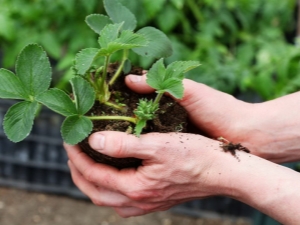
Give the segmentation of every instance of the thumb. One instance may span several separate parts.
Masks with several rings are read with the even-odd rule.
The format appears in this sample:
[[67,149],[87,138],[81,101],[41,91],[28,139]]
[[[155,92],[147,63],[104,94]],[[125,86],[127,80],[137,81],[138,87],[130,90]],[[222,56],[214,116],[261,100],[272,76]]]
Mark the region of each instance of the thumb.
[[151,152],[154,147],[153,144],[153,140],[149,140],[152,138],[148,138],[147,135],[143,135],[139,138],[134,135],[123,132],[111,131],[104,131],[98,132],[92,134],[89,138],[89,143],[92,148],[97,151],[103,154],[113,157],[118,158],[122,158],[133,157],[141,159],[147,159],[151,158]]
[[154,92],[154,89],[149,86],[146,82],[146,74],[142,75],[143,76],[137,75],[133,75],[131,74],[126,76],[125,81],[126,85],[132,90],[140,94],[148,94]]

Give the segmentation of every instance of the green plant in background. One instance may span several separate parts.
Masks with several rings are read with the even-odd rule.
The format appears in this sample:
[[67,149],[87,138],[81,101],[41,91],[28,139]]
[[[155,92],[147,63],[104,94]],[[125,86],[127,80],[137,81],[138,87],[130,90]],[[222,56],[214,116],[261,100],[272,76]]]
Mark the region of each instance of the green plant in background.
[[[204,65],[186,74],[188,78],[204,83],[223,91],[233,94],[237,92],[256,92],[264,99],[271,99],[295,91],[299,89],[299,68],[297,67],[299,51],[294,42],[296,25],[295,13],[297,5],[297,0],[278,1],[274,0],[265,1],[257,0],[231,0],[225,1],[203,0],[158,0],[154,5],[152,0],[142,0],[136,1],[118,0],[134,14],[137,19],[136,29],[150,25],[162,30],[170,38],[175,53],[166,59],[166,64],[180,60],[200,60]],[[34,42],[42,45],[49,54],[57,78],[54,83],[60,87],[64,85],[57,84],[57,80],[67,81],[72,74],[69,68],[72,63],[73,55],[81,49],[87,46],[92,48],[96,47],[93,34],[81,23],[86,14],[105,12],[101,1],[65,0],[50,1],[46,0],[31,0],[29,4],[28,0],[0,0],[0,41],[4,67],[12,67],[18,52],[27,44]],[[149,68],[156,59],[152,57],[139,57],[129,52],[130,58],[134,64]],[[121,60],[122,56],[113,56]]]
[[[52,76],[50,62],[46,54],[40,46],[36,44],[27,45],[20,54],[16,63],[16,75],[7,69],[0,69],[0,98],[23,100],[11,107],[6,114],[3,122],[4,130],[9,139],[15,142],[23,140],[30,132],[36,115],[41,105],[45,105],[52,110],[66,117],[62,125],[61,132],[63,139],[70,144],[77,144],[89,135],[93,127],[92,120],[121,120],[128,121],[135,125],[135,134],[139,136],[147,121],[155,118],[162,95],[167,92],[176,98],[183,98],[183,83],[184,73],[198,66],[198,61],[176,61],[165,67],[163,61],[163,57],[169,56],[172,52],[170,41],[161,31],[151,27],[145,27],[135,32],[136,24],[135,16],[125,7],[116,0],[104,0],[104,5],[108,15],[92,14],[85,19],[87,23],[99,36],[98,40],[99,48],[86,48],[79,52],[75,58],[74,65],[75,77],[70,80],[73,98],[59,88],[49,88]],[[125,61],[128,65],[128,55],[130,49],[141,56],[148,55],[159,59],[148,72],[147,83],[156,90],[157,94],[156,98],[151,100],[141,99],[132,117],[118,115],[114,116],[104,115],[86,115],[93,106],[96,99],[100,104],[105,105],[121,112],[126,111],[126,107],[117,96],[113,96],[110,90],[124,69]],[[121,51],[123,56],[118,68],[112,77],[108,79],[108,69],[113,55]]]

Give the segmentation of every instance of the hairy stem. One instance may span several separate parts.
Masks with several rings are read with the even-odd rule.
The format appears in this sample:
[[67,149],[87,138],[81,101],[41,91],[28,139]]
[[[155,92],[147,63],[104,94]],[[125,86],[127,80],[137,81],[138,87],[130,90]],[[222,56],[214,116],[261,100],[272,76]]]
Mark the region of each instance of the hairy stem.
[[123,51],[123,55],[122,60],[119,66],[117,71],[116,71],[114,75],[109,82],[110,87],[112,85],[113,85],[116,80],[120,75],[123,69],[125,61],[126,61],[128,57],[128,52],[130,52],[126,49],[124,50]]
[[101,90],[105,90],[105,86],[104,88],[106,82],[107,74],[107,72],[110,60],[110,55],[106,56],[105,55],[105,60],[103,70],[101,82],[100,87],[103,89]]
[[126,111],[124,107],[118,105],[111,102],[107,102],[109,101],[102,103],[108,106],[123,112]]
[[154,101],[154,104],[159,104],[160,101],[164,93],[162,92],[163,93],[158,93]]
[[121,116],[87,116],[87,118],[89,118],[91,120],[121,120],[130,122],[136,124],[137,120],[137,119],[133,117]]

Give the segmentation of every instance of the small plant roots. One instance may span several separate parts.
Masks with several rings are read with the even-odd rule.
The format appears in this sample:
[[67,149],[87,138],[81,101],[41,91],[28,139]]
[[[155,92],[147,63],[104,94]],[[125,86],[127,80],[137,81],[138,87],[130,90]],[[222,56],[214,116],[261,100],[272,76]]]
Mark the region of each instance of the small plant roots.
[[233,143],[222,137],[220,137],[216,139],[221,142],[221,144],[220,146],[224,152],[229,152],[234,156],[236,157],[236,151],[243,151],[247,153],[250,153],[250,150],[239,143]]

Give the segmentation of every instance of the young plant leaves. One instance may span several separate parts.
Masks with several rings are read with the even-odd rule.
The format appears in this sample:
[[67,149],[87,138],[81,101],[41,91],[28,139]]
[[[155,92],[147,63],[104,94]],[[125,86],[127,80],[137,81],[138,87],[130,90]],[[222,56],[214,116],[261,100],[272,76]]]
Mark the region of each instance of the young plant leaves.
[[135,135],[140,136],[141,133],[143,128],[146,126],[146,122],[149,120],[153,120],[156,116],[156,114],[155,114],[159,107],[158,103],[155,103],[152,99],[150,100],[144,99],[140,99],[138,105],[137,109],[134,112],[137,118],[137,122],[134,131]]
[[32,128],[34,119],[37,111],[38,109],[38,103],[36,102],[23,101],[15,104],[8,110],[4,118],[3,125],[4,131],[7,136],[10,140],[14,142],[18,142],[22,140],[28,136]]
[[113,40],[111,40],[105,48],[101,48],[98,55],[110,55],[117,51],[122,50],[127,50],[132,49],[138,47],[145,46],[147,45],[147,41],[143,35],[133,33],[132,31],[126,30],[124,31],[122,31],[120,35],[117,39]]
[[171,63],[166,69],[164,65],[162,58],[156,62],[148,72],[147,77],[147,83],[156,90],[160,93],[167,92],[176,98],[181,99],[183,96],[184,87],[183,86],[182,81],[184,78],[184,73],[190,70],[199,66],[200,64],[196,61],[179,61]]
[[140,137],[141,133],[143,129],[146,125],[147,124],[147,120],[143,119],[139,119],[141,120],[138,120],[135,126],[134,130],[134,134],[138,137]]
[[95,48],[86,48],[88,49],[83,49],[83,50],[76,54],[75,62],[75,66],[76,73],[83,76],[91,67],[99,51],[99,49]]
[[133,13],[127,8],[121,4],[118,0],[104,0],[104,5],[105,9],[111,20],[115,23],[120,23],[124,22],[124,24],[122,28],[124,30],[134,30],[136,27],[137,22],[135,17]]
[[89,111],[93,105],[95,100],[95,94],[94,90],[88,82],[81,77],[78,76],[78,77],[73,78],[70,82],[72,87],[75,103],[78,116],[79,115],[83,115]]
[[24,86],[21,82],[19,78],[13,73],[12,72],[2,68],[1,70],[0,68],[0,78],[1,82],[0,83],[0,98],[17,99],[23,99],[21,100],[29,99],[29,95],[26,91],[25,87]]
[[63,123],[61,129],[61,133],[63,138],[65,142],[69,144],[74,145],[78,143],[88,136],[92,130],[93,125],[91,120],[86,117],[78,115],[74,115],[66,118]]
[[200,64],[200,63],[196,61],[175,61],[167,66],[166,72],[165,79],[174,78],[183,79],[184,77],[184,73],[188,72],[188,71],[193,69],[201,65]]
[[146,27],[137,31],[136,33],[139,34],[143,35],[146,39],[148,43],[145,47],[134,48],[133,51],[138,54],[142,56],[148,56],[156,58],[164,58],[172,55],[172,47],[171,43],[169,39],[164,33],[157,29],[153,27]]
[[36,44],[30,44],[25,47],[20,54],[17,60],[16,65],[16,73],[19,78],[28,91],[29,95],[33,96],[33,97],[45,91],[49,88],[52,74],[49,60],[46,54],[41,47]]
[[63,91],[59,89],[55,88],[51,89],[47,90],[49,91],[44,92],[38,96],[37,95],[36,100],[44,105],[50,109],[64,116],[69,116],[78,114],[77,111],[75,104],[67,94]]
[[96,33],[100,35],[101,30],[108,24],[111,24],[112,22],[109,17],[104,15],[98,14],[92,14],[88,16],[87,16],[85,21],[90,28]]
[[119,35],[121,27],[122,27],[123,23],[119,23],[117,24],[110,24],[104,27],[102,31],[100,32],[100,36],[98,40],[99,43],[102,48],[104,48],[108,47],[108,44],[117,39]]

